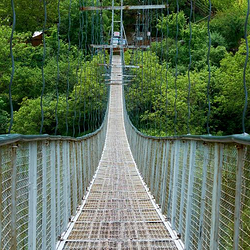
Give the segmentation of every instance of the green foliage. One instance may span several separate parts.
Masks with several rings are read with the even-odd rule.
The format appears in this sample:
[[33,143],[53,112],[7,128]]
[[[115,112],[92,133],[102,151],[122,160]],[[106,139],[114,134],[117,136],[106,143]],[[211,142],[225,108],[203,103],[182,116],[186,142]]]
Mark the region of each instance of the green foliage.
[[5,111],[4,108],[5,110],[5,105],[4,101],[0,96],[0,134],[5,134],[7,131],[8,124],[9,120],[9,116],[8,112]]
[[[128,52],[126,56],[126,61],[133,60],[142,66],[143,70],[134,69],[133,73],[137,76],[132,85],[126,89],[126,98],[128,111],[134,124],[143,131],[152,135],[174,135],[174,129],[175,113],[174,106],[176,100],[177,120],[176,129],[178,134],[187,134],[188,108],[188,75],[187,73],[188,63],[179,66],[184,70],[179,70],[176,84],[177,88],[177,99],[175,99],[175,65],[169,63],[167,72],[166,62],[161,62],[161,58],[151,51],[140,54],[135,55],[136,59]],[[212,63],[211,70],[210,94],[211,110],[211,114],[209,122],[211,133],[219,135],[238,134],[242,133],[242,115],[244,104],[243,69],[246,57],[246,51],[245,42],[242,42],[238,52],[234,55],[226,52],[225,47],[219,46],[211,48],[210,58]],[[191,68],[190,76],[191,84],[190,107],[191,114],[190,119],[190,130],[191,134],[202,134],[206,133],[206,126],[208,106],[207,101],[207,93],[208,71],[204,61],[203,67],[199,67]],[[246,131],[250,131],[250,114],[248,108],[246,120]],[[250,67],[248,63],[246,74],[246,83],[250,82]],[[248,93],[250,90],[250,86],[247,84]]]
[[[160,65],[159,59],[155,54],[148,52],[143,52],[143,71],[141,70],[134,72],[137,76],[134,83],[126,91],[126,99],[128,111],[132,119],[136,126],[145,131],[157,131],[156,134],[174,135],[174,130],[175,110],[174,106],[175,100],[175,77],[170,71],[167,73],[165,64]],[[207,72],[205,71],[198,73],[192,71],[191,100],[191,117],[190,121],[191,127],[191,132],[195,134],[205,133],[205,125],[206,119],[205,115],[206,111],[206,90]],[[187,125],[188,103],[187,105],[188,81],[186,73],[185,75],[179,75],[177,83],[177,96],[176,108],[178,113],[176,126],[177,134],[187,134]],[[141,55],[138,61],[142,61],[142,53]]]
[[[216,109],[214,111],[216,118],[219,122],[220,126],[220,130],[227,134],[241,133],[242,129],[241,124],[243,108],[244,108],[244,100],[243,75],[242,70],[244,66],[246,50],[245,43],[241,43],[243,44],[239,47],[239,51],[235,55],[231,54],[226,54],[225,58],[222,59],[221,64],[220,73],[216,79],[216,85],[213,87],[219,90],[218,95],[216,95],[214,100]],[[249,131],[250,129],[250,119],[249,109],[248,109],[246,121],[246,130]],[[250,80],[250,68],[248,63],[246,75],[246,82],[248,83]],[[247,83],[248,92],[250,91],[250,87]]]
[[[19,32],[33,32],[37,30],[41,30],[43,28],[44,18],[44,12],[43,1],[23,0],[14,0],[17,23],[16,24],[16,30]],[[12,16],[11,1],[7,0],[2,0],[0,4],[0,20],[3,20],[4,24],[8,25],[12,24]],[[47,13],[47,27],[49,27],[53,24],[57,22],[57,1],[46,1]]]
[[244,26],[246,15],[246,9],[238,5],[234,5],[234,6],[223,11],[218,12],[211,22],[211,33],[215,32],[220,34],[225,39],[226,43],[226,48],[231,50],[233,49],[237,49],[239,45],[240,39],[244,37]]
[[[78,77],[75,76],[73,84],[71,83],[70,93],[67,107],[66,98],[66,91],[63,86],[59,85],[60,94],[58,104],[58,120],[59,118],[58,134],[65,135],[66,127],[66,110],[68,110],[68,116],[69,135],[72,135],[73,127],[77,130],[80,117],[82,118],[80,127],[82,132],[90,132],[98,128],[102,121],[105,112],[107,100],[107,93],[106,86],[99,83],[104,81],[102,75],[104,72],[99,70],[99,63],[104,60],[102,55],[97,55],[90,61],[86,61],[77,72]],[[13,132],[23,134],[39,134],[41,123],[41,116],[40,97],[36,98],[29,98],[25,97],[22,102],[19,110],[14,112],[14,121]],[[51,70],[51,84],[48,88],[46,94],[43,99],[44,119],[44,133],[54,134],[56,123],[55,115],[56,103],[57,103],[52,83],[56,83],[56,79],[52,79],[57,75],[53,74],[55,62],[52,62],[52,65],[48,65],[48,70]],[[50,75],[48,71],[46,75]],[[62,76],[65,72],[61,72]]]

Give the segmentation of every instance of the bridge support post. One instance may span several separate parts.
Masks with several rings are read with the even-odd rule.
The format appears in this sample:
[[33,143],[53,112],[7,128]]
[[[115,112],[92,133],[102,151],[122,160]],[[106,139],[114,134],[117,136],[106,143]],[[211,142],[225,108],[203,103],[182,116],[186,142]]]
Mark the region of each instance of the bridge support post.
[[183,222],[183,214],[184,206],[185,190],[186,182],[185,184],[187,169],[187,159],[188,149],[190,144],[187,142],[185,142],[183,143],[184,147],[183,157],[182,170],[182,175],[181,192],[180,208],[179,221],[179,228],[178,230],[180,235],[182,236]]
[[174,157],[174,161],[173,184],[173,191],[172,198],[173,202],[172,203],[172,209],[171,220],[172,230],[173,228],[175,231],[176,217],[177,197],[178,182],[179,166],[179,157],[180,141],[178,140],[175,141]]
[[189,164],[189,171],[188,188],[187,199],[186,218],[185,237],[185,247],[186,249],[190,249],[190,236],[191,220],[192,212],[193,188],[194,179],[195,163],[196,145],[196,141],[191,141],[190,155]]
[[57,233],[60,233],[61,231],[61,166],[62,168],[61,163],[61,148],[59,140],[56,144],[56,146],[57,168],[57,174],[56,172],[57,178],[57,207]]
[[[78,154],[78,161],[79,171],[78,169],[79,173],[78,175],[79,181],[79,188],[78,186],[79,192],[79,199],[80,201],[83,197],[83,185],[82,181],[83,177],[82,165],[83,167],[82,162],[82,144],[80,143],[77,144],[78,152],[77,150]],[[98,145],[97,146],[98,148]]]
[[36,248],[36,232],[37,202],[37,142],[30,142],[29,145],[29,211],[28,232],[28,249],[31,250],[35,250]]
[[205,204],[206,188],[207,176],[207,172],[209,153],[209,149],[208,145],[205,144],[204,147],[203,165],[202,182],[201,198],[200,215],[199,228],[198,245],[198,250],[200,250],[202,249],[203,233],[203,220],[205,209]]
[[56,148],[55,143],[53,140],[50,144],[50,161],[51,179],[51,191],[50,189],[51,195],[51,202],[50,206],[51,210],[51,248],[54,249],[56,245],[56,173],[55,169],[56,165]]
[[64,230],[66,230],[68,222],[69,217],[68,200],[68,195],[69,197],[68,190],[68,182],[69,180],[68,171],[67,171],[69,166],[68,163],[68,157],[67,142],[63,141],[63,160],[62,164],[63,170],[63,194],[65,201],[64,206],[63,229]]
[[[2,230],[3,224],[2,226],[3,217],[2,210],[3,212],[2,198],[3,200],[2,189],[2,184],[0,186],[0,249],[2,249]],[[2,183],[2,152],[4,150],[0,150],[0,183]]]
[[243,171],[244,153],[244,149],[242,145],[238,145],[237,149],[238,153],[237,158],[236,180],[236,184],[235,201],[234,221],[234,233],[233,248],[234,250],[238,250],[239,248],[239,233],[240,225],[241,205],[241,200],[242,180]]
[[72,196],[73,202],[73,211],[76,212],[77,208],[77,178],[76,174],[77,176],[76,169],[76,160],[77,156],[76,151],[76,146],[74,142],[72,144],[72,162],[73,160],[72,165],[72,169],[73,167],[72,172],[73,179],[72,186],[72,194],[73,198]]
[[42,250],[46,250],[47,248],[46,244],[47,240],[46,225],[47,227],[47,147],[48,147],[46,143],[44,141],[42,144],[42,160],[43,182],[42,186],[43,185],[42,189],[43,201],[42,226]]
[[152,191],[155,198],[156,196],[156,194],[154,188],[154,184],[156,181],[155,170],[156,166],[157,148],[157,144],[155,140],[153,140],[153,152],[151,152],[151,163],[152,161],[151,167],[152,165],[151,174],[151,179],[150,183],[151,193]]
[[219,223],[220,225],[219,219],[220,207],[221,189],[222,175],[223,155],[223,145],[221,144],[216,143],[215,146],[215,154],[214,175],[213,185],[212,204],[212,216],[211,221],[210,242],[210,249],[217,249],[218,247],[218,242],[219,234],[218,236],[219,230]]
[[[172,202],[172,188],[173,176],[174,160],[174,154],[173,143],[171,140],[171,154],[170,167],[169,182],[168,199],[167,212],[167,216],[169,220],[170,218],[170,208],[171,210],[173,209]],[[172,221],[171,222],[172,224]]]
[[16,248],[17,250],[17,244],[16,225],[16,193],[17,175],[17,168],[16,164],[17,152],[17,146],[12,146],[11,153],[11,166],[12,170],[11,183],[11,249],[15,250]]
[[161,206],[162,212],[164,212],[166,201],[166,191],[167,191],[166,187],[167,177],[167,173],[169,157],[169,152],[170,144],[168,140],[167,141],[164,145],[163,151],[164,149],[163,156],[162,173],[162,183],[161,191],[162,189],[161,200]]

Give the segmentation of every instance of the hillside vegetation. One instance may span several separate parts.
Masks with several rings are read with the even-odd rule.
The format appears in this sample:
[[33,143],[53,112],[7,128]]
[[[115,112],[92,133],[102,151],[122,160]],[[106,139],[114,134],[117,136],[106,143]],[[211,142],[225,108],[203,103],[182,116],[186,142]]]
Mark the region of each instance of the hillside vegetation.
[[[245,63],[246,51],[244,36],[244,27],[247,10],[247,0],[212,0],[212,16],[210,24],[211,40],[210,60],[211,72],[210,87],[207,91],[208,77],[207,55],[208,51],[208,33],[207,26],[208,0],[193,1],[194,6],[191,19],[192,39],[190,44],[192,60],[190,65],[189,47],[190,33],[189,19],[190,13],[190,1],[179,0],[180,10],[177,15],[176,1],[169,1],[169,9],[148,12],[148,28],[152,35],[151,47],[145,51],[127,51],[125,56],[126,64],[136,64],[142,67],[127,72],[136,75],[131,85],[125,88],[127,108],[133,123],[142,131],[148,134],[160,136],[179,134],[206,134],[208,106],[207,92],[211,103],[211,113],[209,121],[210,133],[220,135],[242,133],[242,115],[245,99],[243,81],[243,68]],[[14,0],[17,20],[13,40],[13,52],[15,63],[15,71],[11,89],[14,112],[14,121],[11,133],[38,134],[41,126],[41,94],[45,83],[43,94],[44,124],[42,133],[78,136],[92,131],[99,127],[105,114],[107,95],[107,88],[104,80],[107,70],[102,65],[110,61],[107,53],[93,50],[90,44],[109,43],[111,27],[111,11],[94,12],[80,11],[79,6],[93,5],[92,1],[64,0],[58,1],[46,1],[47,18],[45,23],[43,1]],[[10,0],[2,0],[0,6],[0,134],[8,133],[10,121],[9,87],[12,67],[10,53],[10,40],[13,22],[13,17]],[[138,16],[146,16],[145,12],[124,12],[124,26],[126,31],[135,32]],[[42,31],[44,28],[45,48],[42,40],[39,46],[32,46],[32,36],[35,31]],[[248,63],[246,74],[247,89],[250,89],[250,67]],[[249,107],[246,116],[246,131],[250,130]],[[137,1],[132,0],[123,2],[125,4],[138,5]],[[103,5],[111,5],[111,1],[103,1]],[[115,20],[120,20],[118,11],[115,15]],[[156,4],[157,2],[148,1],[147,4]],[[97,1],[96,5],[102,4]],[[178,57],[176,52],[178,47]]]

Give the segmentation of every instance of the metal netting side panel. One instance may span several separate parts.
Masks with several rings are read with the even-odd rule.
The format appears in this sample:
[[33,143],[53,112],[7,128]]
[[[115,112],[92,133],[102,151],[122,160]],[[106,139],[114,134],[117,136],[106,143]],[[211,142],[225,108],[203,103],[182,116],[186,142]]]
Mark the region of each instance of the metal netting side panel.
[[79,205],[83,196],[83,191],[82,174],[82,153],[81,155],[82,149],[81,150],[82,144],[78,142],[77,145],[77,174],[78,190],[77,189],[78,197],[78,203]]
[[160,141],[158,146],[159,148],[157,156],[156,167],[156,181],[154,187],[155,192],[156,190],[155,198],[157,203],[160,204],[161,190],[161,177],[163,173],[162,171],[163,157],[164,145],[164,141]]
[[1,176],[2,180],[1,187],[2,195],[1,200],[2,198],[1,212],[2,222],[1,243],[2,249],[9,249],[11,248],[12,240],[12,225],[11,227],[12,219],[12,208],[10,204],[11,204],[12,198],[12,192],[11,188],[12,184],[12,147],[11,145],[9,146],[1,146]]
[[87,164],[86,157],[85,146],[86,148],[85,143],[86,145],[85,141],[83,141],[81,142],[81,146],[82,162],[83,171],[82,175],[83,185],[83,190],[85,194],[87,187],[88,182],[87,184]]
[[165,207],[166,209],[167,198],[168,188],[167,190],[168,185],[167,184],[169,181],[168,168],[169,170],[169,160],[170,146],[170,142],[168,141],[164,141],[163,152],[162,170],[161,183],[162,183],[161,190],[161,199],[160,203],[163,214],[164,213],[166,212]]
[[65,224],[65,218],[67,218],[67,213],[66,215],[65,208],[68,194],[63,192],[65,191],[64,187],[64,182],[68,183],[67,182],[64,170],[64,159],[63,161],[64,153],[64,147],[63,142],[60,142],[58,147],[59,153],[58,159],[60,163],[60,167],[58,171],[57,170],[57,174],[59,181],[57,184],[57,189],[61,191],[58,193],[57,202],[58,203],[57,205],[58,207],[57,212],[59,215],[58,223],[60,223],[60,231],[58,232],[58,236],[66,229]]
[[51,224],[51,198],[52,200],[51,193],[52,178],[51,175],[51,163],[52,165],[51,158],[51,144],[48,142],[46,145],[46,182],[45,180],[46,186],[44,187],[45,189],[45,202],[46,210],[45,221],[42,222],[45,223],[46,230],[45,228],[44,236],[46,240],[45,245],[45,249],[50,249],[51,247],[51,229],[52,231]]
[[185,239],[186,221],[187,212],[187,208],[188,196],[187,198],[188,190],[189,169],[190,151],[190,141],[187,141],[182,144],[183,158],[181,162],[180,161],[181,175],[181,184],[180,203],[179,222],[178,228],[178,232],[181,238],[181,239]]
[[171,167],[172,157],[171,157],[173,153],[172,153],[174,149],[173,150],[173,145],[172,141],[169,141],[169,146],[168,150],[167,155],[168,156],[166,160],[166,176],[165,174],[167,181],[166,180],[165,193],[165,206],[163,206],[164,215],[169,213],[168,209],[170,201],[169,193],[170,191],[170,184],[172,176],[171,173]]
[[148,156],[148,147],[147,149],[148,143],[148,139],[143,140],[145,139],[141,137],[140,138],[140,143],[141,147],[138,149],[140,150],[139,154],[141,154],[141,159],[139,159],[137,160],[139,165],[140,172],[141,172],[143,177],[145,181],[149,181],[146,178],[146,172],[147,164],[147,160],[146,160]]
[[242,178],[241,197],[241,209],[240,222],[240,226],[239,231],[240,229],[239,238],[239,249],[250,249],[250,229],[249,225],[250,217],[250,146],[245,146],[243,150],[243,174]]
[[220,210],[220,215],[219,244],[219,249],[232,249],[233,245],[234,225],[234,217],[235,203],[236,181],[237,157],[237,148],[233,145],[224,145],[224,149],[222,171],[222,183],[221,187]]
[[16,150],[16,179],[16,240],[18,249],[26,249],[28,246],[28,223],[29,219],[28,215],[29,209],[29,143],[21,143]]
[[213,144],[208,144],[208,157],[207,176],[206,181],[205,202],[205,206],[203,218],[202,236],[202,249],[209,249],[210,245],[210,234],[211,228],[212,208],[212,200],[213,188],[214,182],[213,184],[214,178],[214,167],[215,145]]
[[42,233],[43,223],[43,219],[42,221],[44,211],[43,210],[43,165],[43,154],[42,150],[43,146],[43,142],[39,142],[38,144],[37,142],[37,205],[36,224],[36,248],[38,249],[42,249],[42,237],[43,237]]
[[182,142],[181,140],[179,144],[178,157],[178,163],[177,161],[178,167],[178,172],[176,178],[177,183],[176,184],[176,203],[175,222],[175,229],[177,232],[182,222],[180,219],[181,202],[182,190],[182,177],[185,172],[183,168],[183,161],[186,144],[186,142]]
[[60,223],[60,208],[61,210],[60,203],[60,191],[61,193],[60,186],[60,181],[61,183],[60,174],[61,165],[60,154],[60,143],[61,142],[57,141],[55,143],[55,166],[54,164],[55,172],[55,186],[54,184],[55,190],[55,201],[56,205],[55,212],[56,210],[55,217],[56,215],[55,222],[55,226],[56,236],[60,235],[61,226]]
[[156,167],[157,157],[159,149],[159,147],[157,141],[153,140],[152,143],[152,150],[150,152],[150,157],[149,161],[150,171],[149,173],[150,177],[150,181],[148,185],[150,188],[151,193],[155,196],[156,196],[156,190],[154,189],[154,185],[157,180],[156,179]]
[[191,217],[190,234],[190,245],[191,249],[198,249],[198,244],[200,233],[200,223],[202,214],[201,213],[202,190],[202,186],[204,159],[204,149],[205,145],[201,142],[197,142],[196,147],[195,167],[194,174],[194,182],[192,196],[192,213]]

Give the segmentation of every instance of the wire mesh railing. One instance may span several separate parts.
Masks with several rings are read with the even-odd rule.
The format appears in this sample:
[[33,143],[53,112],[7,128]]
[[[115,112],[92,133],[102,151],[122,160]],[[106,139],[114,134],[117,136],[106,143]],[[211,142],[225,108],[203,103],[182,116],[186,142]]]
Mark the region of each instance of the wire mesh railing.
[[44,135],[38,136],[4,135],[0,137],[0,245],[0,249],[54,249],[58,240],[60,240],[59,236],[65,231],[70,221],[76,212],[100,159],[105,140],[107,119],[104,119],[103,125],[96,132],[82,137],[76,138]]
[[250,230],[249,226],[250,216],[250,143],[249,136],[243,135],[225,136],[227,137],[199,136],[153,137],[147,136],[138,131],[131,123],[127,114],[125,114],[125,125],[128,138],[132,152],[140,172],[162,210],[167,217],[172,227],[183,242],[186,249],[250,249]]

